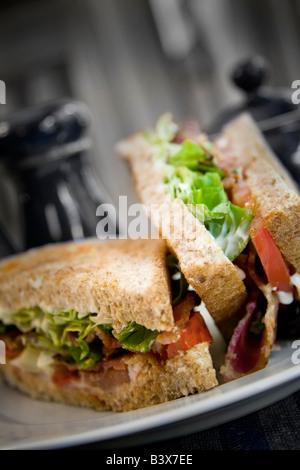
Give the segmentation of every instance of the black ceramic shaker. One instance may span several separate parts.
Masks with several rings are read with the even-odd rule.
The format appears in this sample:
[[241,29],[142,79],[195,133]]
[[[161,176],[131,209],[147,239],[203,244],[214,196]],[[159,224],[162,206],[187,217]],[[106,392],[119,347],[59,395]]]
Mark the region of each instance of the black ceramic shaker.
[[95,215],[98,205],[107,201],[107,197],[94,173],[86,155],[92,143],[88,133],[91,118],[89,110],[83,103],[75,100],[65,99],[24,109],[4,118],[0,123],[0,159],[13,179],[18,195],[22,230],[23,250],[45,244],[73,240],[81,240],[87,237],[96,236],[96,226],[100,219]]

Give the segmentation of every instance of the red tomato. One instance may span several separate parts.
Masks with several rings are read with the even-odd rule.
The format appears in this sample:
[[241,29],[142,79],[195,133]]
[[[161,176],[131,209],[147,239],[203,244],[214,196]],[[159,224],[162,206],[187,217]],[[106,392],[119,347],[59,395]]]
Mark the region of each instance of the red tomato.
[[250,226],[250,236],[260,259],[269,282],[273,286],[277,288],[281,291],[288,292],[292,291],[292,284],[291,286],[289,271],[287,267],[280,251],[276,245],[272,236],[265,226],[261,217],[255,216]]
[[181,335],[177,342],[169,344],[167,347],[167,355],[169,359],[173,358],[177,355],[179,351],[184,351],[188,350],[197,344],[203,342],[208,342],[212,344],[213,340],[203,318],[198,312],[194,312],[191,316],[185,327],[182,328]]
[[6,357],[9,359],[14,359],[20,355],[22,351],[23,350],[18,349],[14,349],[7,346],[6,349],[5,354],[6,352]]
[[70,370],[63,366],[58,366],[52,375],[52,379],[55,384],[59,387],[66,387],[70,385],[77,376],[76,372]]

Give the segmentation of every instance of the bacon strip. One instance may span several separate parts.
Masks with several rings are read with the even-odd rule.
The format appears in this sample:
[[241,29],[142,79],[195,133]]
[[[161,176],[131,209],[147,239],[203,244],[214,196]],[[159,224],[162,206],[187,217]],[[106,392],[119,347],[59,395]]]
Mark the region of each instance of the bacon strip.
[[100,328],[96,328],[93,330],[96,336],[101,340],[103,345],[102,348],[102,352],[105,357],[110,357],[115,353],[122,347],[120,344],[113,336],[106,333],[102,330]]
[[125,383],[130,381],[130,378],[127,364],[120,358],[116,358],[108,361],[103,361],[100,365],[99,370],[93,371],[79,371],[79,375],[82,380],[82,382],[102,388],[104,390],[108,391],[120,386]]
[[197,297],[194,292],[188,292],[185,297],[178,302],[173,308],[173,312],[175,327],[174,331],[160,333],[157,337],[152,349],[156,353],[162,351],[161,345],[166,345],[171,343],[175,343],[179,338],[181,333],[181,327],[187,323],[190,317],[191,313],[197,304]]
[[6,358],[9,359],[13,359],[19,356],[23,350],[24,346],[21,339],[22,337],[22,332],[20,331],[16,328],[1,334],[0,335],[0,340],[4,342],[5,343],[6,351]]
[[203,135],[200,130],[198,122],[194,120],[184,122],[181,127],[178,130],[173,141],[175,143],[181,144],[182,143],[187,139],[198,142],[201,137],[203,140]]
[[224,365],[221,367],[220,372],[225,382],[233,380],[242,376],[264,368],[267,364],[276,336],[276,330],[279,305],[278,298],[274,293],[270,284],[265,284],[255,270],[255,256],[254,252],[250,252],[248,259],[248,271],[259,290],[263,293],[267,303],[267,309],[262,321],[264,325],[264,329],[261,335],[255,335],[249,331],[250,326],[257,307],[258,291],[254,291],[251,298],[246,306],[246,312],[244,316],[240,321],[235,329],[226,353]]

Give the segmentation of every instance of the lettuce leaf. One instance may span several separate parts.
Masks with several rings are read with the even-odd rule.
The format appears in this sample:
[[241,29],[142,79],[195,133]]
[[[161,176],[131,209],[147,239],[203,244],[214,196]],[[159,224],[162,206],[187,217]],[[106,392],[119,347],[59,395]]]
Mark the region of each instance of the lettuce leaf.
[[190,209],[198,219],[202,223],[215,219],[221,219],[230,211],[230,204],[226,193],[224,189],[219,175],[214,173],[207,173],[197,180],[197,189],[192,189],[190,197],[190,202],[191,206]]
[[218,244],[222,249],[225,255],[232,261],[242,252],[249,242],[249,226],[253,218],[252,214],[247,210],[229,203],[229,212],[221,218],[213,218],[205,222],[205,226],[213,236]]
[[17,312],[3,315],[2,320],[5,325],[15,325],[22,333],[36,332],[38,335],[27,336],[27,341],[44,350],[48,350],[65,357],[69,357],[83,369],[93,367],[103,356],[99,345],[89,345],[85,340],[91,331],[97,326],[91,319],[92,315],[90,313],[83,316],[74,310],[67,311],[63,310],[59,310],[52,313],[44,311],[37,306],[32,308],[22,309]]
[[170,113],[165,113],[158,120],[154,130],[144,132],[144,138],[152,144],[157,144],[159,145],[171,142],[174,138],[176,134],[178,127],[174,122]]
[[8,327],[0,320],[0,335],[2,332],[2,334],[6,332]]
[[40,328],[40,332],[44,334],[47,338],[51,340],[53,347],[59,348],[60,351],[61,348],[70,354],[75,363],[79,365],[83,369],[87,369],[92,367],[103,358],[101,343],[88,344],[85,340],[89,334],[97,325],[91,321],[90,314],[83,317],[79,317],[79,313],[74,310],[67,311],[61,310],[53,314],[49,313],[45,313],[45,321],[43,323],[43,328]]
[[151,330],[144,327],[140,325],[135,322],[131,322],[127,327],[123,329],[121,333],[119,334],[114,333],[114,335],[120,344],[126,349],[132,351],[145,353],[150,350],[159,332],[155,330]]
[[15,325],[20,331],[25,332],[30,331],[33,327],[33,325],[39,325],[44,317],[42,309],[38,307],[31,308],[27,308],[21,309],[17,312],[12,314],[4,315],[2,319],[5,324],[9,324],[10,323]]
[[233,205],[229,200],[226,191],[224,190],[219,174],[208,172],[196,181],[199,189],[193,189],[190,195],[189,208],[200,222],[204,224],[230,261],[232,261],[244,250],[250,240],[249,229],[253,216],[249,210]]
[[69,349],[75,362],[80,365],[81,369],[89,369],[95,366],[98,362],[102,360],[103,356],[102,351],[102,345],[98,342],[94,342],[90,344],[87,343],[83,340],[76,340],[76,343],[71,345]]
[[96,326],[99,328],[107,334],[111,334],[113,329],[113,325],[111,324],[100,324]]
[[201,146],[192,141],[187,138],[181,145],[179,150],[174,154],[169,156],[168,163],[177,167],[185,167],[193,171],[208,172],[206,171],[215,172],[224,177],[225,175],[222,171],[218,169],[214,158],[211,153],[212,151],[212,146],[208,142],[201,145]]
[[23,309],[15,313],[6,314],[3,323],[0,319],[0,326],[3,325],[3,329],[8,325],[14,325],[27,335],[25,337],[26,342],[38,349],[51,352],[55,355],[62,356],[64,360],[78,365],[82,369],[88,369],[93,367],[103,358],[101,341],[97,341],[87,344],[86,339],[92,330],[96,327],[100,328],[107,334],[113,334],[124,348],[132,351],[145,352],[149,351],[159,332],[150,330],[133,322],[123,329],[119,335],[115,334],[112,324],[97,324],[93,319],[97,314],[91,314],[81,315],[74,310],[67,311],[63,310],[59,310],[52,313],[44,311],[38,307]]
[[180,198],[200,222],[205,225],[227,257],[232,261],[242,252],[249,242],[249,226],[253,217],[250,211],[233,205],[229,200],[221,180],[225,175],[217,166],[213,153],[213,146],[208,141],[200,145],[187,139],[181,144],[172,144],[172,138],[174,134],[170,120],[170,115],[159,122],[152,137],[152,141],[156,148],[154,159],[159,162],[166,193],[170,194],[172,199]]

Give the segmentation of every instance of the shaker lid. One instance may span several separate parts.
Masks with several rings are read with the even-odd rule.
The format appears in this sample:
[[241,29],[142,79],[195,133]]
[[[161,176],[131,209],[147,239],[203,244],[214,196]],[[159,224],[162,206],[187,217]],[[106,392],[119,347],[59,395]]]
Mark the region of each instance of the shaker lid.
[[211,134],[219,133],[224,125],[243,112],[248,112],[258,124],[262,123],[266,123],[273,118],[288,113],[299,110],[299,106],[293,103],[291,97],[291,90],[287,89],[273,89],[265,85],[270,75],[270,66],[265,59],[260,56],[254,56],[250,58],[242,61],[236,65],[231,74],[231,79],[235,86],[243,92],[245,97],[242,103],[238,106],[228,108],[218,113],[216,118],[206,131]]
[[82,103],[78,101],[69,99],[64,99],[23,109],[6,116],[0,120],[0,161],[9,166],[20,168],[25,168],[32,167],[67,156],[72,153],[86,149],[90,146],[90,141],[85,135],[90,123],[90,113],[87,107]]

